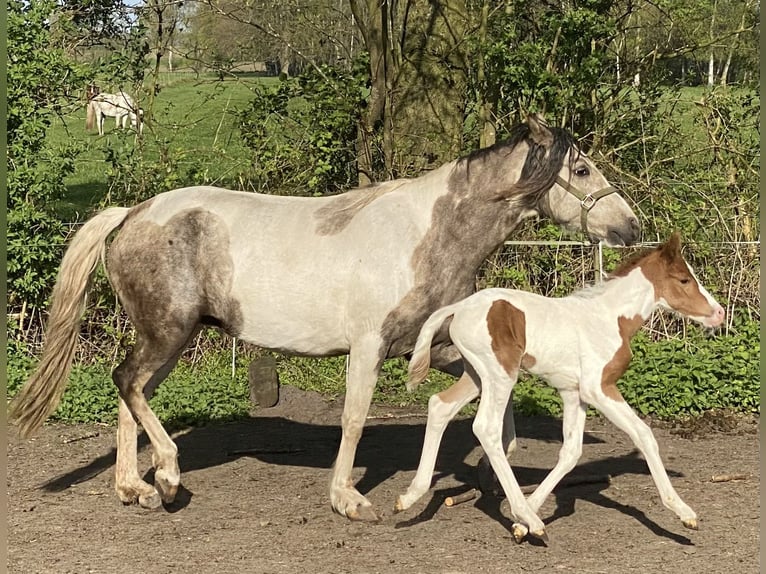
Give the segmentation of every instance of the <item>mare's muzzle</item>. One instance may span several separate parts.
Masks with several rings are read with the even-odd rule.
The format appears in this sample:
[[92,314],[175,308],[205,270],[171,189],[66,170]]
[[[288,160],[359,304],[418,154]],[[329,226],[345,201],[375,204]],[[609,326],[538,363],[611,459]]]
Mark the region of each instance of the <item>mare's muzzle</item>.
[[587,217],[590,210],[594,207],[598,200],[617,191],[613,186],[608,186],[592,193],[586,193],[568,181],[557,175],[556,183],[580,200],[581,212],[581,228],[586,237],[593,242],[587,228]]

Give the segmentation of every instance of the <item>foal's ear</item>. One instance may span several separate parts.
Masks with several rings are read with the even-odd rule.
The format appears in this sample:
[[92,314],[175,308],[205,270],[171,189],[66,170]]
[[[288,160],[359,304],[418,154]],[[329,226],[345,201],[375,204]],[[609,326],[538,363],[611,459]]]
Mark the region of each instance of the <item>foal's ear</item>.
[[681,257],[681,245],[680,234],[678,231],[674,231],[670,238],[660,247],[661,255],[669,261],[672,261]]
[[547,148],[551,146],[553,142],[553,135],[540,115],[532,113],[527,116],[527,122],[530,132],[530,138],[537,144]]

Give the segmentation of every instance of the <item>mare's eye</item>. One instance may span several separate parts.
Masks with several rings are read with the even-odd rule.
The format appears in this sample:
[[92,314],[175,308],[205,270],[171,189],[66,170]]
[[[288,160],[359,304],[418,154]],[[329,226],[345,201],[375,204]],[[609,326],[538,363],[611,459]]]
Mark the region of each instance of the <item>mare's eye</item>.
[[588,168],[584,166],[583,167],[579,167],[574,170],[574,174],[579,177],[584,177],[589,175],[590,173]]
[[689,283],[690,281],[690,279],[688,278],[683,278],[679,280],[682,285],[685,285]]

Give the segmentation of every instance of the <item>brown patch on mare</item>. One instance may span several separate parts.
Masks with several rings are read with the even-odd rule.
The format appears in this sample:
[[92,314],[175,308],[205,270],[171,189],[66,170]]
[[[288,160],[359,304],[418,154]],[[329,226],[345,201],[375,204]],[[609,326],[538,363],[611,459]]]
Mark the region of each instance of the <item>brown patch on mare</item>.
[[[476,151],[456,161],[447,179],[448,191],[433,204],[430,227],[412,255],[411,266],[415,274],[415,284],[385,320],[381,330],[382,341],[380,359],[403,355],[411,351],[421,326],[429,315],[439,308],[463,299],[475,291],[475,276],[483,261],[506,240],[530,210],[546,211],[544,199],[574,144],[572,137],[564,130],[552,127],[553,143],[549,149],[530,141],[529,126],[520,123],[513,131],[509,140]],[[432,367],[450,372],[458,359],[444,329],[434,339],[434,347],[447,344],[439,357],[432,353]]]
[[227,226],[219,217],[203,209],[192,209],[179,212],[162,225],[139,218],[140,214],[150,206],[146,202],[137,207],[110,246],[107,261],[108,274],[115,291],[136,328],[137,335],[142,335],[158,346],[180,344],[172,339],[187,339],[200,323],[220,326],[229,334],[237,336],[242,324],[242,314],[238,302],[230,297],[233,275],[233,263],[229,250],[229,238]]
[[645,320],[638,314],[630,318],[619,316],[618,323],[619,334],[622,340],[621,345],[615,353],[612,359],[604,367],[602,371],[601,389],[606,396],[616,401],[624,401],[616,383],[626,370],[632,358],[632,353],[630,347],[630,341],[633,335],[640,329]]
[[408,180],[395,180],[352,190],[332,197],[328,204],[316,211],[315,216],[317,221],[316,234],[321,235],[333,235],[339,233],[345,229],[357,214],[370,204],[383,195],[396,189]]
[[131,208],[123,223],[123,227],[131,220],[139,216],[151,207],[153,203],[156,198],[156,196],[146,200]]
[[491,339],[491,347],[499,363],[513,380],[517,377],[519,369],[522,365],[525,354],[526,340],[526,323],[525,314],[506,300],[497,300],[492,303],[486,317],[488,329]]

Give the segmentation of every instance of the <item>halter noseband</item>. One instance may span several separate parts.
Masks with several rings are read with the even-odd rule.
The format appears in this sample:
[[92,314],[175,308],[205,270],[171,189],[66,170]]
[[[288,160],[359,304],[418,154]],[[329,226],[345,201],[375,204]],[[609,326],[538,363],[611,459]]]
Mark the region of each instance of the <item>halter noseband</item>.
[[581,210],[581,229],[586,236],[590,237],[587,227],[587,220],[588,212],[594,207],[598,200],[608,195],[617,191],[615,187],[609,186],[605,187],[592,193],[587,194],[559,175],[556,179],[556,183],[580,200]]

